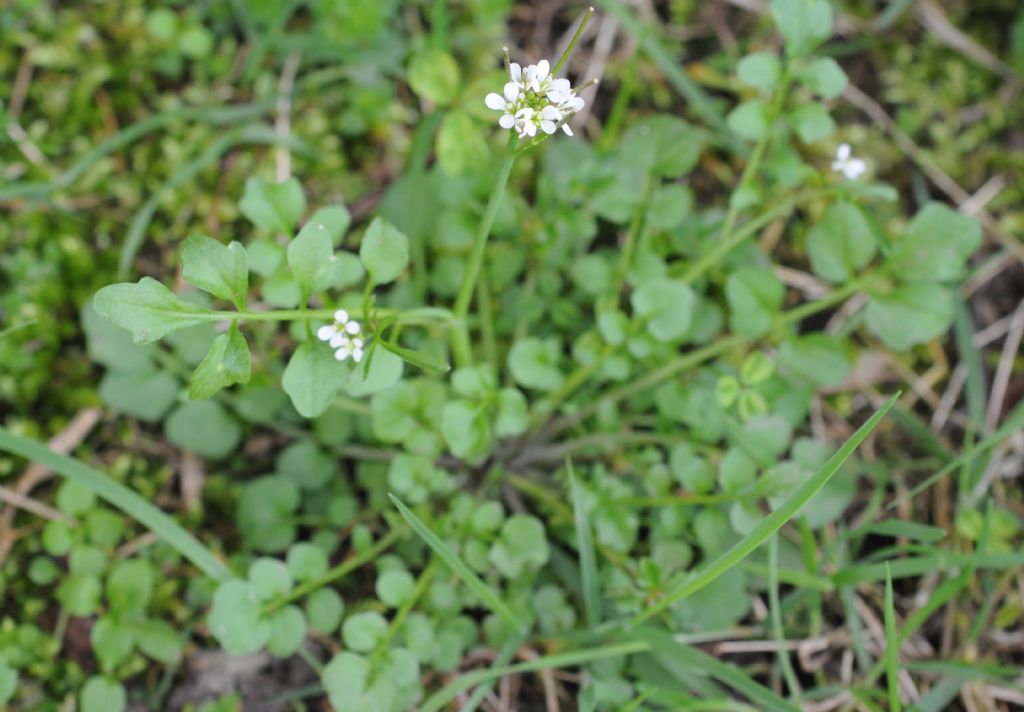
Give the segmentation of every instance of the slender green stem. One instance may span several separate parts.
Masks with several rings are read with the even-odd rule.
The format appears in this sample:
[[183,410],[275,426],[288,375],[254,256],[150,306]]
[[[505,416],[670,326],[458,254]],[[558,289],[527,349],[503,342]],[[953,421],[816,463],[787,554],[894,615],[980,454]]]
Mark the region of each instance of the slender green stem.
[[788,651],[785,646],[786,641],[784,631],[779,593],[779,570],[778,533],[769,539],[769,547],[768,558],[770,619],[773,635],[778,645],[777,657],[792,698],[799,704],[801,698],[801,689],[790,659]]
[[279,597],[265,606],[265,612],[270,612],[299,599],[346,575],[377,557],[397,542],[408,531],[406,527],[400,526],[391,530],[365,551],[345,561],[331,569],[318,579],[308,582],[297,587],[287,594]]
[[621,291],[643,230],[645,225],[645,218],[655,183],[650,175],[646,175],[641,200],[633,215],[627,232],[626,241],[623,247],[610,290],[608,296],[608,302],[617,306]]
[[594,11],[594,7],[589,7],[582,17],[580,24],[569,44],[559,59],[551,70],[551,75],[555,75],[570,57],[577,44],[581,38],[587,24]]
[[486,264],[482,264],[477,289],[477,299],[479,314],[479,323],[482,347],[485,360],[493,367],[494,374],[499,372],[498,356],[492,305],[492,294],[489,281],[489,271]]
[[483,216],[477,230],[464,277],[455,301],[453,311],[457,324],[452,336],[452,347],[457,364],[463,366],[472,365],[472,356],[467,319],[470,304],[481,268],[489,235],[516,156],[515,149],[518,139],[516,133],[510,133],[503,162]]
[[[336,309],[294,309],[290,310],[242,311],[215,310],[193,316],[210,321],[291,321],[325,319],[332,319]],[[397,318],[397,323],[410,325],[443,323],[453,321],[452,313],[447,309],[439,307],[424,307],[400,311],[385,309],[375,309],[376,316],[383,318],[393,316]],[[365,319],[367,315],[365,309],[349,310],[350,316],[357,319]]]

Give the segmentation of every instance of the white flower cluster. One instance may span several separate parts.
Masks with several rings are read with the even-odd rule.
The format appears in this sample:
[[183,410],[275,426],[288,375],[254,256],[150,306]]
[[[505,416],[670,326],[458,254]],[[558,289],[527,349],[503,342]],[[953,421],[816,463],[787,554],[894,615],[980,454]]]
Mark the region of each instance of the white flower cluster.
[[865,171],[867,166],[864,160],[852,156],[852,150],[850,144],[844,143],[837,148],[836,159],[832,163],[832,170],[839,173],[849,180],[857,180]]
[[322,327],[317,331],[317,336],[320,340],[328,342],[335,351],[335,358],[340,361],[350,358],[357,363],[362,359],[364,342],[360,337],[361,327],[358,321],[349,318],[347,311],[340,309],[334,313],[334,323]]
[[527,66],[525,70],[516,62],[509,65],[510,81],[505,84],[502,95],[495,92],[489,93],[485,98],[486,107],[503,112],[498,123],[502,128],[516,131],[520,138],[533,137],[540,131],[547,134],[554,134],[559,125],[567,135],[573,135],[566,121],[583,108],[584,100],[577,96],[568,79],[555,77],[550,71],[550,63],[546,60],[542,60],[536,64]]

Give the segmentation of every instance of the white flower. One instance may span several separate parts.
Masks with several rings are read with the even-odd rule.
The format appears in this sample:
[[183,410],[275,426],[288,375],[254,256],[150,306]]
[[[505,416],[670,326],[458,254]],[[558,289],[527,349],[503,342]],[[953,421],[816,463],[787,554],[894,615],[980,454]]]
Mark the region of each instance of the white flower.
[[837,148],[836,158],[831,165],[833,171],[840,173],[848,180],[855,180],[861,176],[866,170],[866,163],[861,159],[852,157],[851,145],[844,143]]
[[[348,341],[348,337],[359,334],[361,327],[358,321],[350,319],[347,311],[343,309],[339,309],[334,314],[334,323],[320,327],[317,332],[318,339],[328,342],[332,348],[337,348],[341,346],[343,342]],[[360,348],[362,343],[360,339]]]
[[553,135],[560,126],[567,135],[574,135],[566,122],[585,105],[583,99],[577,96],[568,79],[555,77],[551,72],[550,62],[542,60],[525,68],[516,63],[509,63],[509,81],[505,84],[502,95],[495,92],[487,94],[484,101],[488,108],[502,112],[498,122],[501,128],[515,131],[520,138],[533,138],[540,133]]
[[351,339],[346,336],[342,336],[338,344],[338,347],[335,353],[335,358],[339,361],[344,361],[350,358],[356,363],[360,362],[363,356],[363,347],[364,343],[362,339],[357,337]]

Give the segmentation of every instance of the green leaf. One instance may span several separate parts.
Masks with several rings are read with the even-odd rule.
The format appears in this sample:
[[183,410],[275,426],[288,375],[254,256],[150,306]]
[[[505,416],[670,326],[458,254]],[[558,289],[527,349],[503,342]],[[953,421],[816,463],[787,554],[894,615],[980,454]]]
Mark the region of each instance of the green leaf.
[[409,260],[409,249],[407,237],[391,224],[380,218],[375,218],[364,235],[360,248],[360,257],[374,284],[381,285],[394,281],[405,269]]
[[763,101],[754,99],[746,101],[740,104],[730,112],[726,118],[728,126],[739,135],[750,140],[756,141],[765,138],[770,130],[769,111],[768,105]]
[[331,635],[337,630],[344,613],[344,603],[341,597],[335,590],[328,588],[321,588],[311,594],[306,602],[306,613],[310,627],[323,635]]
[[131,332],[135,343],[148,343],[156,341],[174,331],[206,322],[211,318],[211,311],[184,301],[159,282],[149,277],[144,277],[136,283],[120,283],[107,286],[99,290],[93,298],[93,306],[100,316]]
[[557,340],[553,338],[543,340],[535,337],[528,337],[515,342],[508,356],[508,366],[513,378],[520,384],[528,388],[544,391],[554,391],[561,387],[565,377],[558,367],[561,349]]
[[269,557],[259,557],[250,564],[247,574],[247,578],[255,594],[263,601],[271,601],[290,592],[294,584],[293,578],[287,565],[278,559]]
[[301,496],[297,485],[281,476],[269,476],[256,479],[244,486],[238,499],[236,515],[240,532],[247,545],[258,551],[273,552],[285,549],[295,538],[296,530],[294,514],[299,505]]
[[791,57],[801,57],[811,52],[831,35],[833,16],[832,9],[827,0],[772,0],[770,7],[772,16],[784,39],[787,53]]
[[866,308],[865,315],[867,327],[889,347],[898,351],[905,351],[914,345],[927,342],[945,333],[952,324],[954,317],[954,307],[951,293],[937,284],[908,284],[897,288],[887,294],[873,294]]
[[129,333],[124,329],[99,315],[90,302],[81,309],[80,322],[86,337],[86,343],[89,357],[95,362],[112,370],[124,373],[131,372],[147,372],[152,370],[151,356],[157,346],[136,344]]
[[807,249],[813,271],[822,278],[834,283],[850,282],[875,256],[879,244],[874,231],[860,208],[850,203],[837,203],[830,206],[817,224],[807,232]]
[[80,712],[123,712],[126,704],[126,694],[122,684],[106,677],[94,676],[87,680],[80,693]]
[[234,451],[241,438],[242,432],[236,420],[217,401],[191,401],[180,406],[172,412],[165,423],[165,433],[171,442],[182,449],[190,450],[201,456],[214,459],[224,457]]
[[797,74],[797,80],[811,91],[824,99],[828,100],[838,97],[845,89],[848,82],[847,75],[835,60],[830,57],[818,57],[806,64]]
[[933,282],[958,280],[964,276],[966,260],[978,249],[982,238],[981,227],[976,221],[942,204],[932,202],[928,204],[916,214],[901,237],[895,241],[886,261],[886,267],[898,280],[906,282]]
[[293,354],[282,376],[282,386],[299,414],[307,418],[312,418],[323,414],[350,379],[350,368],[346,365],[338,362],[333,353],[325,344],[308,341],[301,344]]
[[740,80],[749,86],[769,92],[777,87],[782,70],[780,59],[774,53],[764,52],[759,52],[743,57],[737,65],[737,74]]
[[416,587],[416,580],[406,569],[392,569],[381,573],[376,582],[375,589],[378,597],[385,605],[394,608],[401,606],[405,601],[411,597]]
[[133,650],[136,643],[131,629],[118,623],[115,619],[108,616],[103,616],[96,621],[90,632],[90,640],[94,653],[99,661],[101,670],[106,674],[113,674],[119,664],[125,660]]
[[471,401],[461,399],[446,403],[442,411],[441,430],[447,444],[453,454],[471,464],[482,462],[490,452],[491,440],[491,431],[482,408]]
[[653,175],[665,178],[677,178],[691,171],[696,165],[703,148],[702,134],[691,125],[677,117],[661,114],[634,122],[623,136],[619,149],[623,161],[639,167]]
[[404,504],[393,495],[388,495],[408,523],[417,534],[472,591],[483,604],[517,631],[526,631],[528,626],[505,602],[500,594],[489,586],[445,543],[435,534]]
[[147,422],[157,422],[177,400],[180,384],[174,376],[166,372],[149,370],[132,372],[126,372],[111,370],[105,374],[100,384],[99,393],[104,402],[114,410]]
[[408,349],[382,340],[380,344],[383,348],[399,356],[402,360],[406,361],[419,368],[437,373],[446,373],[451,370],[451,365],[445,361],[425,353]]
[[[670,230],[683,224],[691,211],[693,203],[693,193],[688,187],[677,183],[671,183],[659,186],[654,190],[648,205],[645,222],[652,228],[659,230]],[[598,256],[599,269],[607,269],[607,263]],[[585,275],[574,280],[579,283],[586,279]],[[591,289],[596,285],[586,285],[585,292]],[[598,275],[598,286],[605,277]]]
[[287,260],[293,276],[299,285],[301,293],[305,296],[321,292],[330,286],[334,277],[333,260],[333,243],[330,233],[324,225],[310,221],[305,224],[298,234],[289,244],[287,250]]
[[694,573],[655,603],[633,619],[633,624],[637,625],[662,611],[674,603],[698,591],[733,568],[789,521],[831,478],[898,400],[897,393],[863,425],[846,442],[825,464],[779,507],[766,517],[738,542]]
[[137,631],[137,643],[139,648],[145,655],[158,662],[171,666],[177,665],[182,658],[184,642],[180,633],[169,623],[163,620],[147,620],[140,625]]
[[[345,389],[350,396],[359,398],[375,394],[390,388],[400,381],[404,370],[403,359],[390,351],[382,349],[378,349],[369,356],[365,357],[363,362],[354,367]],[[366,358],[370,359],[367,364]]]
[[308,223],[323,225],[332,239],[332,244],[336,247],[340,245],[351,224],[351,214],[344,205],[333,205],[319,208],[310,216]]
[[850,373],[851,363],[845,347],[833,336],[822,332],[787,338],[779,347],[778,360],[781,369],[794,376],[818,386],[836,386],[842,383]]
[[371,679],[370,670],[370,662],[363,656],[349,652],[342,652],[334,657],[324,668],[321,674],[321,683],[329,698],[331,704],[337,712],[360,712],[364,710],[382,710],[402,709],[406,706],[396,702],[397,693],[395,684],[388,674],[380,674]]
[[497,413],[494,422],[494,434],[499,437],[510,437],[525,433],[529,425],[528,403],[522,392],[515,388],[502,388],[498,394]]
[[836,130],[836,124],[825,107],[817,103],[806,103],[787,114],[786,118],[804,143],[813,143],[829,136]]
[[730,274],[726,282],[726,295],[730,310],[730,326],[735,333],[751,338],[758,338],[769,331],[785,297],[785,287],[774,273],[766,269],[744,268]]
[[884,598],[884,627],[886,640],[885,661],[889,707],[890,712],[900,712],[902,708],[902,703],[899,689],[900,685],[899,672],[901,668],[899,658],[899,642],[896,630],[895,611],[892,578],[888,564],[886,564],[886,582]]
[[521,576],[525,571],[537,569],[547,563],[549,555],[549,549],[543,523],[533,516],[516,514],[506,519],[498,538],[491,547],[489,559],[504,576],[510,579],[515,579]]
[[428,47],[414,53],[409,62],[407,73],[410,88],[422,99],[443,106],[452,102],[460,87],[460,76],[459,65],[449,53],[437,48]]
[[19,678],[18,671],[10,666],[6,660],[0,660],[0,704],[6,704],[11,700],[17,691],[18,679]]
[[248,288],[248,266],[245,248],[239,243],[234,241],[227,246],[209,237],[201,235],[191,235],[185,239],[180,249],[183,278],[191,284],[217,297],[233,303],[238,309],[244,310]]
[[288,446],[278,457],[276,463],[276,472],[307,490],[316,490],[324,487],[337,477],[338,469],[336,457],[328,454],[312,440],[299,440]]
[[291,546],[286,557],[288,570],[297,581],[312,581],[318,579],[325,574],[329,566],[327,555],[321,547],[307,542],[301,542]]
[[659,341],[665,342],[678,340],[686,334],[691,325],[696,299],[693,290],[685,283],[664,278],[658,278],[646,282],[631,294],[631,303],[635,313],[645,320],[647,333]]
[[292,604],[278,610],[270,616],[271,635],[267,643],[267,650],[273,655],[280,658],[290,657],[296,653],[301,646],[307,634],[307,627],[305,618],[301,610]]
[[350,615],[344,622],[342,626],[342,639],[346,647],[359,652],[371,652],[388,632],[388,625],[386,619],[379,613],[375,611],[367,611]]
[[210,631],[227,653],[235,655],[247,655],[258,651],[266,645],[272,634],[271,623],[262,615],[262,604],[258,595],[250,583],[237,579],[232,579],[221,583],[214,594],[213,601],[208,617],[208,623]]
[[356,255],[348,251],[338,250],[332,255],[328,264],[329,274],[327,280],[327,287],[340,290],[353,286],[361,282],[365,276],[365,270],[362,263]]
[[214,339],[206,356],[196,369],[191,378],[188,396],[193,399],[202,399],[209,398],[223,388],[236,384],[243,384],[249,382],[251,371],[251,358],[247,342],[239,330],[236,322],[232,322],[227,332],[219,335]]
[[296,226],[306,208],[306,202],[300,183],[293,177],[281,183],[273,183],[259,176],[253,176],[246,180],[243,197],[239,204],[242,213],[254,224],[265,231],[289,235],[293,234]]
[[437,135],[436,146],[437,160],[443,171],[452,176],[460,176],[478,171],[482,165],[487,165],[490,149],[487,142],[487,135],[481,127],[481,122],[466,112],[454,110],[447,112],[443,118]]
[[206,575],[216,580],[222,580],[230,574],[222,562],[218,559],[191,534],[147,500],[100,472],[75,459],[55,453],[43,444],[15,435],[0,426],[0,449],[42,464],[70,480],[83,484],[91,489],[98,495],[150,530],[192,562]]
[[141,559],[130,559],[117,562],[111,569],[106,582],[106,594],[112,614],[120,615],[143,612],[149,605],[155,583],[153,567],[149,562]]

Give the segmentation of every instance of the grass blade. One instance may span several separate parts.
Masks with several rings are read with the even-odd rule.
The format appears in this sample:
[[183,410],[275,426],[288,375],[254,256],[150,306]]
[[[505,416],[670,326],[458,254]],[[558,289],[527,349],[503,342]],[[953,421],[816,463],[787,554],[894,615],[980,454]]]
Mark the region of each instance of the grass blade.
[[768,587],[770,616],[772,632],[778,646],[777,656],[786,684],[789,689],[791,697],[799,703],[801,696],[801,688],[792,665],[786,645],[779,594],[778,557],[778,534],[769,539],[769,574]]
[[843,464],[892,407],[900,394],[896,394],[847,440],[841,448],[809,479],[794,492],[784,503],[765,518],[739,541],[656,603],[635,617],[631,624],[636,625],[663,611],[675,602],[700,590],[736,565],[768,539],[801,509],[836,473]]
[[409,525],[423,540],[449,567],[457,575],[474,591],[487,608],[504,620],[517,631],[528,630],[528,623],[522,619],[504,602],[499,594],[485,582],[446,544],[434,533],[402,502],[392,494],[388,495]]
[[887,570],[885,596],[884,625],[886,639],[886,671],[889,706],[890,712],[901,712],[901,701],[899,691],[899,641],[897,637],[895,625],[895,614],[893,596],[893,587],[891,574]]
[[896,519],[888,519],[870,523],[852,532],[850,536],[862,536],[868,534],[878,534],[895,538],[902,537],[926,543],[933,543],[942,540],[947,534],[946,530],[940,527],[926,525],[914,522]]
[[141,496],[97,470],[76,459],[55,453],[43,444],[14,434],[0,426],[0,449],[44,465],[64,477],[87,487],[97,495],[122,511],[150,530],[194,564],[208,576],[216,580],[224,580],[231,576],[229,569],[206,547],[182,526]]
[[962,296],[958,292],[955,301],[954,331],[956,347],[967,373],[964,390],[968,416],[976,432],[983,432],[985,415],[987,408],[987,390],[981,352],[973,343],[974,327],[966,304]]
[[632,635],[650,646],[651,650],[661,652],[672,657],[677,662],[716,679],[744,695],[760,709],[769,712],[798,712],[799,708],[749,677],[739,668],[734,665],[723,662],[695,647],[676,641],[670,634],[641,625]]
[[597,563],[593,540],[579,488],[571,461],[567,458],[566,465],[570,481],[578,549],[584,606],[588,624],[593,630],[601,621],[599,583]]
[[577,666],[583,664],[603,659],[616,658],[649,651],[650,647],[647,643],[640,641],[629,641],[610,645],[571,651],[541,657],[521,663],[471,672],[457,678],[427,699],[419,709],[419,712],[438,712],[462,692],[479,684],[510,675],[543,670]]

